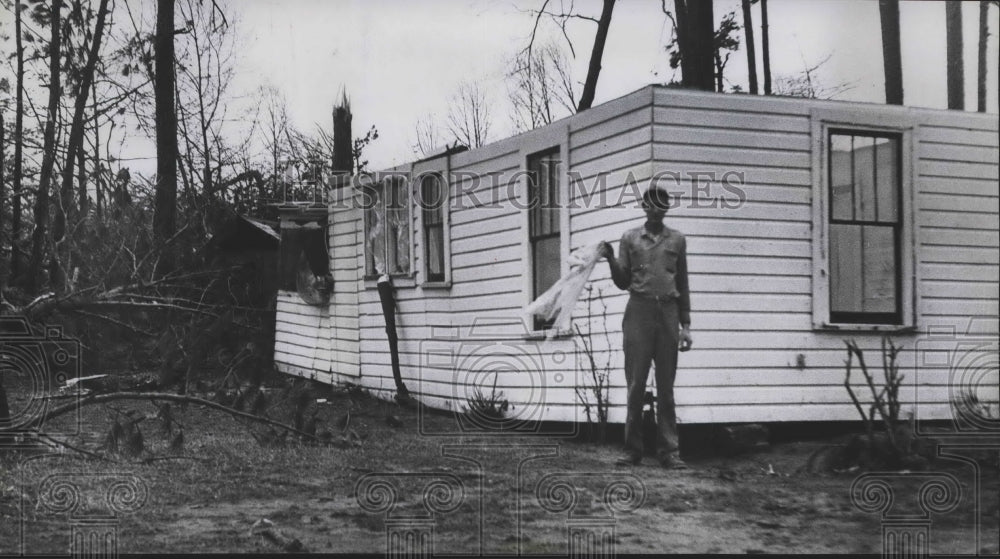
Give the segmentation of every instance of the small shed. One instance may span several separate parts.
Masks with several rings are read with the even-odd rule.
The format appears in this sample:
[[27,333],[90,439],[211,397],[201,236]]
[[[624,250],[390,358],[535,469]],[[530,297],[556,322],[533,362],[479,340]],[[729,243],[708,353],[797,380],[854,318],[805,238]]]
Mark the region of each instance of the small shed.
[[614,287],[602,262],[573,316],[574,329],[556,332],[522,316],[522,308],[567,270],[567,257],[573,249],[603,240],[616,244],[626,230],[642,224],[639,195],[654,182],[677,195],[678,204],[667,214],[667,224],[687,236],[694,349],[681,355],[676,383],[677,419],[684,423],[855,420],[858,416],[844,388],[845,339],[856,340],[881,378],[881,337],[888,335],[904,347],[899,364],[905,378],[900,399],[920,419],[950,419],[966,393],[996,406],[1000,261],[997,115],[837,101],[690,91],[654,85],[537,129],[472,150],[432,157],[357,180],[330,183],[323,224],[333,288],[327,301],[308,305],[293,289],[278,290],[275,362],[283,372],[331,383],[351,382],[387,398],[395,391],[376,279],[388,274],[395,288],[401,372],[412,396],[434,408],[463,410],[477,391],[502,393],[514,414],[534,420],[584,421],[594,371],[609,372],[610,422],[625,420],[621,320],[628,295]]

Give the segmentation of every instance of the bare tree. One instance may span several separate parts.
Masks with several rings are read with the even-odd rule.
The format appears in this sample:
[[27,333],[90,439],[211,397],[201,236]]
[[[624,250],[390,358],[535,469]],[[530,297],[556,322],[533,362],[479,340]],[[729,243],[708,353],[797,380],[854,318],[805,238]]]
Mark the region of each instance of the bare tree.
[[[56,242],[61,241],[65,233],[66,221],[66,213],[73,201],[73,181],[74,166],[77,159],[81,159],[81,172],[83,158],[79,155],[83,145],[84,133],[84,114],[88,97],[91,91],[104,33],[106,17],[108,13],[108,0],[101,0],[98,9],[97,18],[86,63],[82,71],[71,122],[66,158],[62,168],[61,201],[56,208],[56,218],[53,225],[53,237]],[[85,206],[86,192],[80,198],[81,206]]]
[[848,91],[854,87],[854,82],[843,82],[829,86],[825,85],[818,77],[818,71],[832,58],[832,54],[830,54],[811,66],[803,61],[804,68],[800,74],[788,76],[779,76],[776,82],[775,93],[779,95],[819,99],[831,99],[842,93]]
[[41,275],[47,237],[47,228],[49,216],[49,191],[54,170],[56,151],[56,122],[59,117],[59,103],[61,92],[60,67],[61,53],[61,14],[62,0],[52,0],[49,16],[50,40],[48,45],[49,63],[48,104],[43,139],[42,163],[39,178],[39,184],[34,203],[34,224],[27,282],[30,291],[37,291],[42,281]]
[[212,185],[225,163],[221,159],[222,126],[227,108],[225,93],[235,70],[233,66],[235,46],[228,20],[217,3],[197,0],[185,0],[178,3],[180,14],[186,24],[183,42],[177,56],[177,70],[178,120],[187,146],[184,156],[188,167],[200,166],[196,174],[192,168],[192,175],[200,175],[202,192],[211,193],[217,189]]
[[743,24],[745,31],[745,40],[747,51],[749,86],[750,93],[755,95],[759,93],[756,64],[756,48],[755,44],[751,8],[752,0],[742,0]]
[[14,151],[12,186],[12,217],[10,243],[11,248],[10,263],[10,277],[16,282],[21,270],[21,263],[19,242],[21,235],[21,196],[23,173],[23,128],[24,102],[24,54],[22,22],[22,11],[24,7],[19,0],[15,0],[14,4],[15,16],[16,81],[15,106]]
[[415,135],[414,150],[419,156],[424,157],[431,155],[436,149],[442,146],[443,140],[441,132],[436,124],[435,116],[431,114],[417,120],[414,131]]
[[583,89],[577,111],[579,112],[589,109],[593,103],[597,83],[601,69],[602,59],[613,11],[615,0],[603,0],[602,12],[597,24],[597,29]]
[[267,86],[260,89],[260,95],[263,107],[263,121],[259,129],[263,137],[264,146],[270,158],[271,168],[271,185],[274,193],[279,192],[279,181],[280,173],[279,169],[283,169],[283,164],[288,154],[288,145],[287,140],[290,126],[285,99],[279,90],[271,86]]
[[447,127],[449,132],[460,142],[472,148],[481,147],[487,143],[492,122],[490,103],[485,90],[481,83],[468,81],[460,84],[452,96],[447,115]]
[[957,0],[947,0],[945,4],[946,16],[946,41],[948,109],[964,110],[964,70],[961,1]]
[[521,51],[512,62],[512,68],[507,77],[508,94],[512,109],[512,115],[515,128],[520,131],[527,130],[542,126],[575,112],[577,105],[575,83],[572,78],[570,61],[563,49],[553,42],[547,42],[533,49],[529,59],[527,51]]

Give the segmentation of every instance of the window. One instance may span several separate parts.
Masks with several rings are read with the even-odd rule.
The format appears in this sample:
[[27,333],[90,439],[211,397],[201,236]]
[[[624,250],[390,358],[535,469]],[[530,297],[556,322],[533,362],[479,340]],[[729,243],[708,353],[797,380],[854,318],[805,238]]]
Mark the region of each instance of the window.
[[410,275],[410,223],[408,183],[403,177],[395,176],[375,184],[364,186],[365,209],[364,214],[365,254],[365,274],[367,278],[373,279],[385,274],[396,276]]
[[446,278],[445,267],[445,259],[444,216],[446,200],[445,184],[442,176],[437,173],[423,175],[420,183],[422,216],[423,240],[426,277],[426,282],[444,282]]
[[299,223],[291,219],[283,219],[280,229],[279,270],[279,288],[288,291],[293,291],[297,290],[296,276],[300,269],[307,271],[318,277],[329,275],[329,263],[326,239],[326,219],[309,221]]
[[901,243],[902,239],[902,164],[901,135],[891,133],[829,129],[828,134],[828,203],[829,320],[833,323],[903,324]]
[[[561,244],[559,184],[561,163],[559,149],[557,148],[529,156],[527,161],[528,181],[528,219],[530,255],[532,264],[532,300],[543,293],[559,279],[561,270]],[[552,321],[544,321],[536,318],[534,327],[537,331],[552,327]]]

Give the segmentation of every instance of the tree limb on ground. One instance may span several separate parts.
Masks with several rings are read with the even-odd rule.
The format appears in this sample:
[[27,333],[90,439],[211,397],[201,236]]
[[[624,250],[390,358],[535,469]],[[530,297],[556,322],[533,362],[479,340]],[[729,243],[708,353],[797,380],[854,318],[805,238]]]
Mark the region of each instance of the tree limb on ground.
[[[121,400],[161,400],[201,405],[227,413],[235,417],[242,418],[279,428],[288,432],[302,436],[313,441],[322,442],[322,439],[312,434],[299,430],[292,426],[265,417],[243,412],[209,400],[187,395],[158,392],[116,392],[86,396],[79,400],[52,409],[34,419],[23,428],[18,430],[39,428],[47,421],[54,418],[74,411],[85,406],[100,404]],[[0,433],[11,432],[15,431],[6,429],[0,429]]]

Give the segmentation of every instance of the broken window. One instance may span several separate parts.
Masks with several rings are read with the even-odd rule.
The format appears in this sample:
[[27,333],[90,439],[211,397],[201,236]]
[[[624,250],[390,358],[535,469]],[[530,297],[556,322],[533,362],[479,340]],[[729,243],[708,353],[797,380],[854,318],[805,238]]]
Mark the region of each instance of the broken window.
[[364,186],[365,209],[364,214],[365,249],[365,275],[369,278],[376,278],[382,275],[401,276],[410,274],[410,198],[408,194],[408,181],[402,176],[393,176],[381,182]]
[[287,217],[281,221],[280,233],[279,270],[279,289],[290,291],[300,291],[304,284],[313,285],[319,282],[324,283],[330,275],[329,258],[327,243],[327,219],[297,220]]

